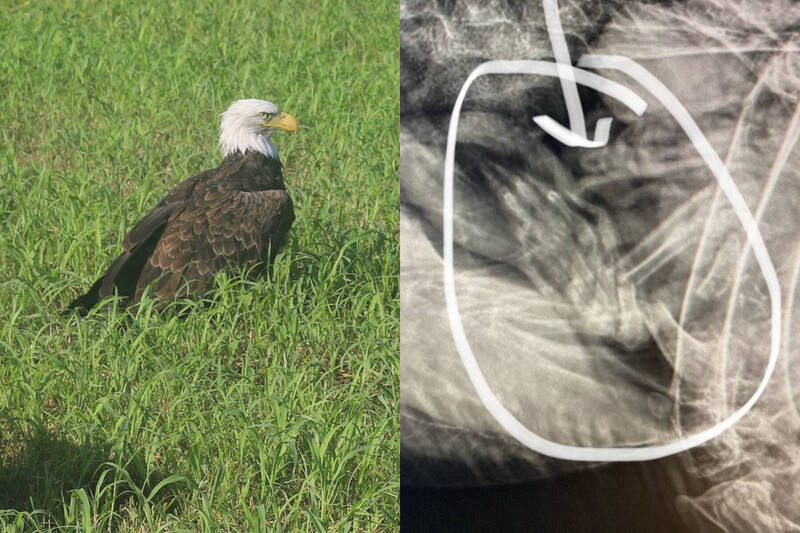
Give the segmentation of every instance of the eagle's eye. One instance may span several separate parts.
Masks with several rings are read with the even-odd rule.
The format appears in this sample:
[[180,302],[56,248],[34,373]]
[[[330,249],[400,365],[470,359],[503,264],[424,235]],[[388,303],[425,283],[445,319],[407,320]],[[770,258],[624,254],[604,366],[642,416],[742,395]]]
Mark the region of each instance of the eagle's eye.
[[265,112],[261,112],[259,115],[261,119],[266,121],[266,120],[270,118],[271,116],[269,113]]

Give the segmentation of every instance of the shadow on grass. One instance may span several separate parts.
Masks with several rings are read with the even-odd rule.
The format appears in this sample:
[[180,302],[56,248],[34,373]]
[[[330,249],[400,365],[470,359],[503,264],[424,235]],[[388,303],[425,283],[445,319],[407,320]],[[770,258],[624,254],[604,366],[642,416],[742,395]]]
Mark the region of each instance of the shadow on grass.
[[54,502],[69,491],[78,488],[91,488],[93,476],[97,468],[109,458],[110,452],[108,448],[77,445],[64,437],[49,432],[42,428],[37,428],[31,435],[23,435],[18,432],[12,432],[0,438],[0,451],[2,458],[0,465],[0,507],[22,509],[32,505],[38,508],[48,508],[53,506]]
[[143,499],[143,495],[151,494],[150,505],[161,505],[163,510],[171,512],[181,499],[179,493],[188,484],[169,482],[169,477],[159,471],[149,470],[143,457],[136,455],[124,462],[124,469],[114,464],[122,464],[118,457],[115,461],[111,445],[78,444],[68,437],[35,425],[33,430],[26,433],[20,430],[5,432],[0,436],[0,510],[44,513],[57,523],[65,522],[65,511],[71,499],[70,493],[81,489],[93,500],[92,507],[95,512],[108,511],[119,513],[122,507]]

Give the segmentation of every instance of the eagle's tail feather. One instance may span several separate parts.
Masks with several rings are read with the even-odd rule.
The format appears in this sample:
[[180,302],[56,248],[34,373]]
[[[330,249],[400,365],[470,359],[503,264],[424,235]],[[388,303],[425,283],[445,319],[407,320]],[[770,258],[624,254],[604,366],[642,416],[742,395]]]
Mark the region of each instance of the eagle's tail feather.
[[87,293],[73,300],[67,308],[63,312],[64,315],[77,311],[80,315],[85,316],[91,308],[95,306],[99,300],[99,291],[105,276],[101,276],[92,286]]
[[[83,316],[101,300],[116,293],[124,299],[123,305],[135,304],[137,288],[144,267],[148,259],[157,245],[167,224],[163,223],[154,228],[145,240],[133,248],[122,253],[109,268],[92,286],[87,293],[75,299],[65,310],[64,315],[76,310]],[[104,282],[109,279],[108,285]]]

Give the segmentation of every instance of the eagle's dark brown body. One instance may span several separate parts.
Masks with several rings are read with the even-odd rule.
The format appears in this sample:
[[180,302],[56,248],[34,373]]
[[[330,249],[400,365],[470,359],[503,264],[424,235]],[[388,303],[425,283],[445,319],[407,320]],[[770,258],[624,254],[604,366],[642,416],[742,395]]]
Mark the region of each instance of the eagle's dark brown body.
[[285,245],[294,217],[292,201],[285,189],[280,161],[257,152],[249,152],[244,155],[237,153],[225,158],[220,167],[197,174],[178,185],[129,231],[123,242],[124,252],[94,284],[86,294],[73,301],[69,308],[87,311],[105,297],[118,293],[127,305],[138,302],[147,286],[151,286],[152,293],[161,301],[202,293],[211,287],[214,274],[229,267],[251,266],[270,260]]

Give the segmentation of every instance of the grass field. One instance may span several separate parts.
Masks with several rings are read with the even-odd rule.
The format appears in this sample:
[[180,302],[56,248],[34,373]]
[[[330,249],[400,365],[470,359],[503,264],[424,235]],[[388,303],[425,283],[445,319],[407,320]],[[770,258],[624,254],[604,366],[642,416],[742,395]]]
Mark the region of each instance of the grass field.
[[[399,524],[398,335],[399,12],[396,3],[363,1],[230,2],[198,0],[189,9],[166,1],[6,1],[0,9],[0,304],[0,529],[7,531],[388,531]],[[299,119],[298,135],[275,135],[297,217],[290,242],[271,272],[253,280],[240,276],[221,277],[208,305],[197,304],[185,317],[155,312],[147,301],[132,318],[112,304],[81,321],[59,315],[67,303],[90,285],[119,253],[126,230],[180,180],[221,162],[216,144],[219,114],[236,98],[268,98]]]

